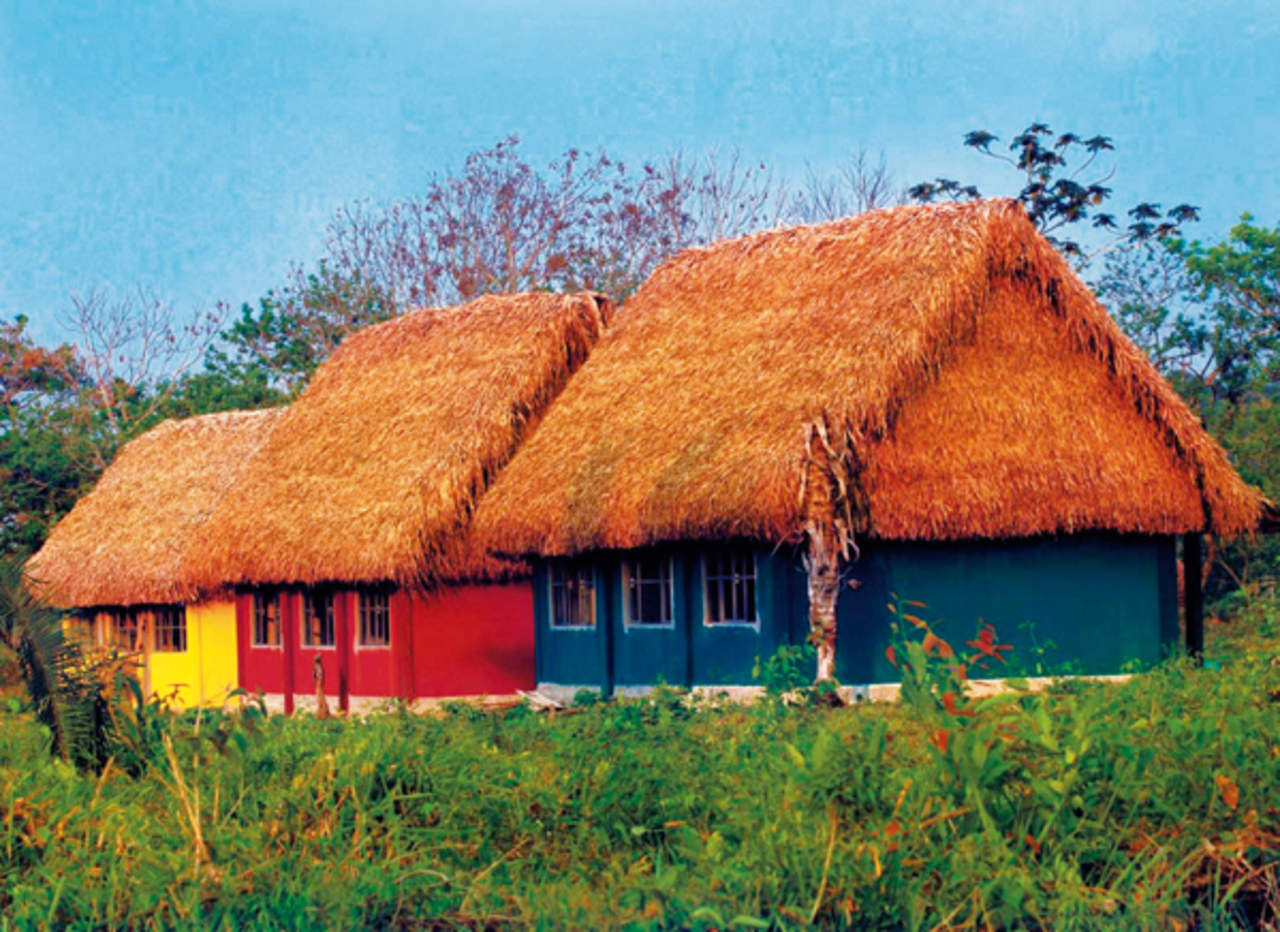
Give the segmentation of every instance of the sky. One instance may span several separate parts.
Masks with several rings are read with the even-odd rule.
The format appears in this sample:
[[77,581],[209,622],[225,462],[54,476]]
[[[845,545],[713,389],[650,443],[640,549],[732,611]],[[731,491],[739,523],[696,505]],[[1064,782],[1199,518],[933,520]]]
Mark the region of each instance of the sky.
[[571,147],[599,149],[635,162],[672,152],[737,151],[790,178],[835,167],[857,148],[880,151],[897,181],[908,184],[942,175],[977,184],[987,194],[1014,194],[1014,172],[963,147],[964,132],[982,127],[1007,140],[1035,119],[1062,131],[1112,136],[1115,202],[1120,212],[1139,200],[1200,205],[1203,216],[1190,235],[1216,242],[1246,210],[1268,227],[1280,221],[1280,23],[1273,1],[1208,3],[1084,0],[1070,2],[720,2],[716,0],[437,0],[142,2],[0,0],[0,319],[25,313],[40,339],[61,339],[71,293],[144,287],[186,309],[253,300],[282,281],[289,267],[322,254],[325,221],[337,206],[356,200],[385,201],[422,192],[431,176],[457,168],[467,154],[516,133],[525,157],[542,164]]

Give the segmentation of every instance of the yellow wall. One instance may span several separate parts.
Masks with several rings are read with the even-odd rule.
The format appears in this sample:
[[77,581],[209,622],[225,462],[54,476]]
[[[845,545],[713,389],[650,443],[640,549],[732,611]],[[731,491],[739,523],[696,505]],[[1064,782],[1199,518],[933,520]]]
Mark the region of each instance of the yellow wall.
[[238,682],[235,605],[232,601],[221,601],[186,606],[187,648],[186,652],[161,652],[154,650],[153,632],[148,631],[145,637],[148,649],[146,687],[149,693],[167,697],[175,694],[178,706],[220,705]]

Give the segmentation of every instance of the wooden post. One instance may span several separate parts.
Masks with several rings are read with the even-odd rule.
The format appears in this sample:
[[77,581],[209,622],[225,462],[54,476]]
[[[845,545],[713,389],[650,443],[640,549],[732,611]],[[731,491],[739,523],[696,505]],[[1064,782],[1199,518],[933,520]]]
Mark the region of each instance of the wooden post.
[[287,590],[281,590],[276,593],[280,635],[282,639],[281,659],[283,666],[283,677],[285,714],[292,715],[295,710],[296,672],[299,637],[297,617],[299,606],[296,594]]
[[835,674],[836,610],[839,587],[839,549],[819,531],[811,526],[808,539],[807,566],[810,632],[810,638],[817,648],[816,682],[833,679]]
[[[236,657],[237,663],[236,686],[247,688],[250,682],[249,673],[250,643],[253,620],[253,597],[250,591],[237,591],[234,598],[235,610]],[[241,701],[242,708],[244,700],[242,696]]]
[[324,668],[320,654],[316,653],[313,658],[312,677],[315,690],[316,706],[316,716],[320,719],[326,719],[331,715],[324,692]]
[[1204,638],[1203,611],[1202,570],[1202,539],[1200,533],[1187,533],[1183,539],[1183,567],[1185,638],[1187,654],[1196,660],[1197,664],[1203,663]]
[[341,591],[335,595],[335,613],[338,671],[338,702],[340,711],[344,714],[350,712],[350,673],[352,664],[353,642],[353,613],[355,609],[355,594],[351,591]]
[[136,644],[140,651],[142,660],[141,685],[144,697],[150,698],[152,693],[152,678],[151,673],[154,624],[153,625],[154,611],[149,610],[136,613],[137,624],[135,636],[138,640]]

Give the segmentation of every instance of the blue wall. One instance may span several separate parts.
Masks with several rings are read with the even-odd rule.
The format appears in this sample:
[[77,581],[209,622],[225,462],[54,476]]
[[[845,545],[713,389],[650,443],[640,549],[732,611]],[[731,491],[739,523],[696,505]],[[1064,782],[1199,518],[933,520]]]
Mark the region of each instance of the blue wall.
[[893,682],[897,676],[885,657],[894,617],[886,605],[895,598],[926,603],[907,610],[926,620],[958,650],[977,633],[980,620],[994,625],[1000,642],[1014,645],[1012,672],[1031,674],[1071,672],[1097,674],[1121,672],[1128,662],[1156,663],[1179,641],[1174,538],[1084,534],[1066,537],[939,544],[889,542],[868,546],[849,574],[860,586],[843,588],[838,605],[837,676],[845,683]]
[[[975,634],[980,620],[995,624],[1000,642],[1016,646],[1014,667],[992,673],[1118,672],[1129,662],[1155,663],[1178,642],[1174,538],[1084,534],[1066,537],[936,544],[873,542],[863,545],[861,559],[848,568],[838,603],[837,677],[844,683],[886,682],[897,678],[884,657],[894,619],[886,604],[896,598],[926,603],[913,610],[958,648]],[[803,643],[809,625],[805,576],[796,551],[750,545],[756,559],[758,626],[712,626],[704,623],[701,546],[679,543],[660,549],[672,561],[675,599],[672,625],[658,629],[625,625],[620,563],[632,553],[599,551],[582,558],[594,573],[597,595],[597,624],[587,631],[550,628],[550,597],[546,562],[537,565],[534,575],[538,683],[612,689],[627,686],[752,684],[754,664],[783,645]]]
[[597,619],[591,630],[551,628],[549,578],[545,561],[534,567],[537,681],[543,684],[604,688],[607,692],[618,686],[649,686],[659,682],[675,685],[715,685],[752,684],[756,658],[770,656],[781,646],[804,637],[805,597],[804,578],[795,554],[789,548],[777,552],[754,544],[747,545],[755,558],[759,625],[706,625],[702,576],[702,548],[676,544],[659,551],[671,560],[674,589],[673,621],[669,627],[627,626],[623,610],[622,561],[636,554],[625,552],[597,552],[582,559],[595,575]]

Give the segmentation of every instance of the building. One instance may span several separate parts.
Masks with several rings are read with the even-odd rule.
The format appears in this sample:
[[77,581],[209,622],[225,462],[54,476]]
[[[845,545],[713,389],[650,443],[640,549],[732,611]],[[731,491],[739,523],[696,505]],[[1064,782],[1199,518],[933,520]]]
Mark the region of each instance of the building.
[[221,497],[253,457],[280,416],[279,408],[261,411],[220,413],[164,422],[124,446],[97,483],[54,528],[42,548],[26,565],[35,589],[54,605],[74,611],[92,642],[133,656],[145,694],[172,697],[178,705],[219,704],[238,683],[234,606],[229,593],[214,586],[202,593],[185,580],[188,556],[203,547],[206,521]]
[[319,369],[302,395],[291,405],[250,469],[245,471],[209,523],[208,540],[190,571],[199,587],[232,586],[236,592],[240,684],[289,710],[315,696],[318,673],[325,693],[342,708],[364,708],[387,699],[510,693],[533,685],[533,602],[526,564],[495,558],[472,546],[467,533],[475,504],[594,346],[610,312],[608,301],[588,294],[487,296],[460,307],[418,310],[351,335]]
[[895,678],[885,658],[895,597],[925,604],[917,611],[960,642],[986,621],[1026,659],[1052,641],[1051,661],[1099,674],[1158,659],[1177,640],[1176,536],[1208,532],[1228,536],[1256,528],[1262,500],[1235,473],[1221,448],[1013,201],[986,201],[877,211],[831,223],[767,232],[685,251],[663,265],[620,310],[614,325],[480,504],[475,537],[498,552],[535,558],[538,684],[547,689],[750,684],[755,660],[817,632],[820,675],[865,685]]

